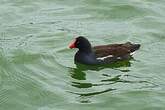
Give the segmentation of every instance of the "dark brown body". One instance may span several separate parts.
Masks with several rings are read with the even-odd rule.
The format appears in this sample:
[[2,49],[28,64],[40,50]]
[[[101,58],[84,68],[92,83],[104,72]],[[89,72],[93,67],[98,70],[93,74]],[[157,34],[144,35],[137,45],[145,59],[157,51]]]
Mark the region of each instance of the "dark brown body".
[[93,50],[97,58],[98,57],[104,57],[109,55],[113,55],[115,57],[121,57],[127,55],[129,55],[133,52],[140,48],[140,45],[138,44],[132,44],[129,42],[122,44],[116,44],[102,45],[93,47]]

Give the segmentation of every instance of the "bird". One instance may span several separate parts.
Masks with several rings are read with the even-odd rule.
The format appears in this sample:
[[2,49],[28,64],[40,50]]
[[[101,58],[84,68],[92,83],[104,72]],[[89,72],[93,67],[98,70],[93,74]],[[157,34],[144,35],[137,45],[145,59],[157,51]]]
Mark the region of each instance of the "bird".
[[88,65],[92,65],[107,64],[111,64],[118,61],[127,60],[131,58],[133,53],[140,48],[141,45],[139,44],[134,44],[130,42],[128,42],[121,44],[109,44],[105,45],[93,46],[91,44],[87,38],[83,36],[77,36],[69,45],[69,49],[78,48],[78,51],[76,53],[74,57],[74,62],[77,63]]

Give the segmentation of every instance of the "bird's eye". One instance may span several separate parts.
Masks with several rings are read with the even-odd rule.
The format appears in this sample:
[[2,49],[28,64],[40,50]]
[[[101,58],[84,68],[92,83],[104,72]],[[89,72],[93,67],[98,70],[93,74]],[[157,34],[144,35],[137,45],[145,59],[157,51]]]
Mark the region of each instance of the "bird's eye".
[[76,44],[79,44],[79,41],[77,41]]

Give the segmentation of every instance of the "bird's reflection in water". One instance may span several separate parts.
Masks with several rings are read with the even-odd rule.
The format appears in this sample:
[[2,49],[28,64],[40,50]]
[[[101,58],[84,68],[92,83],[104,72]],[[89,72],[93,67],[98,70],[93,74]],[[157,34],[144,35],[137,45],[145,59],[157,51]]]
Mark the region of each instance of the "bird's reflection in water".
[[82,72],[84,71],[78,68],[71,68],[70,73],[72,78],[79,80],[86,80],[86,76],[85,72]]
[[98,65],[100,66],[96,65],[91,65],[93,66],[89,65],[91,66],[87,65],[79,64],[77,62],[76,67],[77,68],[70,68],[70,73],[72,78],[79,80],[86,80],[86,76],[85,71],[88,70],[99,71],[106,68],[109,68],[117,70],[124,72],[128,72],[129,71],[128,69],[126,70],[118,69],[121,67],[130,67],[131,65],[132,64],[128,61],[119,61],[121,62],[112,63],[114,64],[104,65]]
[[[85,65],[77,63],[75,63],[78,70],[79,69],[83,71],[84,70],[90,70],[99,71],[106,68],[117,69],[121,71],[124,71],[117,68],[124,67],[130,67],[131,66],[131,62],[128,60],[124,60],[126,61],[120,61],[110,64],[95,65]],[[128,69],[127,71],[129,71]]]
[[[121,62],[114,63],[110,65],[100,65],[102,66],[98,65],[100,66],[96,65],[92,66],[87,65],[77,64],[76,65],[77,68],[71,68],[70,70],[70,74],[73,79],[77,79],[73,81],[72,82],[72,86],[78,88],[89,88],[99,86],[108,85],[111,83],[103,83],[103,82],[101,79],[100,82],[94,83],[86,82],[86,77],[86,73],[84,73],[88,70],[96,71],[96,72],[101,70],[105,68],[109,68],[116,69],[120,67],[130,67],[131,65],[132,64],[128,61],[123,61]],[[76,93],[74,94],[78,94],[82,96],[89,96],[99,94],[110,91],[114,90],[116,89],[110,88],[107,89],[102,91],[99,91],[90,93],[86,93],[82,94]],[[120,75],[116,75],[118,76],[112,77],[110,78],[109,76],[108,78],[112,79],[108,81],[112,83],[118,81],[116,80],[120,80]],[[85,81],[85,82],[80,81],[83,80]],[[105,76],[105,74],[102,75]]]
[[[109,86],[109,88],[108,89],[106,85],[111,85],[115,84],[120,82],[121,83],[128,83],[132,84],[139,83],[150,83],[146,81],[142,81],[136,80],[137,81],[131,80],[126,80],[129,79],[125,77],[133,77],[137,79],[138,78],[127,74],[123,74],[123,71],[124,72],[129,72],[129,70],[123,70],[119,67],[129,67],[131,66],[131,62],[129,61],[122,61],[107,65],[103,65],[99,66],[97,65],[91,66],[87,65],[77,64],[76,65],[77,68],[71,68],[70,71],[71,77],[75,80],[71,81],[72,87],[76,87],[77,89],[86,89],[94,87],[102,87],[106,89],[100,90],[95,90],[91,92],[83,92],[75,92],[71,91],[69,92],[75,94],[79,96],[79,100],[81,99],[80,103],[90,103],[89,97],[93,97],[92,96],[104,93],[115,90],[117,89],[113,88],[111,87],[113,86]],[[106,68],[108,68],[118,70],[120,71],[120,73],[122,72],[122,74],[118,74],[117,73],[114,77],[114,73],[112,76],[108,74],[105,73],[103,74],[102,75],[104,79],[100,79],[100,81],[92,82],[92,83],[87,81],[86,74],[87,71],[90,70],[97,72]]]

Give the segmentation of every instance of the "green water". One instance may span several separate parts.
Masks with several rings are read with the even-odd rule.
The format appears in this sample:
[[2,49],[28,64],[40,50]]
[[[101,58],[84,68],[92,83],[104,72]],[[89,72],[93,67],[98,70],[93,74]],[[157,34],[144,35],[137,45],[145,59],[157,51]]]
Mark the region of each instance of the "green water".
[[[165,110],[165,37],[165,0],[79,0],[0,0],[0,110]],[[139,49],[134,56],[134,60],[127,62],[123,62],[105,67],[76,67],[73,61],[73,56],[77,50],[72,50],[67,47],[71,40],[78,35],[84,35],[91,41],[92,45],[108,44],[117,42],[120,43],[129,41],[142,44],[140,51]]]

